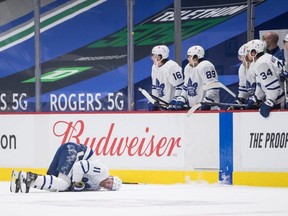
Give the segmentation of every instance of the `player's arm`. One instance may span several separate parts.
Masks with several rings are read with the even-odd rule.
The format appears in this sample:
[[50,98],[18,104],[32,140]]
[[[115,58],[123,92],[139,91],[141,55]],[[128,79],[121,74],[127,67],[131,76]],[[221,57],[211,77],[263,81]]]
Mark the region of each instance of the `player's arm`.
[[[210,64],[205,67],[204,68],[204,73],[202,74],[203,78],[204,85],[207,84],[218,81],[218,76],[217,72],[215,68],[212,64]],[[219,89],[211,89],[207,90],[203,100],[207,102],[219,102]]]
[[169,82],[175,89],[175,95],[173,96],[179,96],[182,92],[184,82],[184,78],[182,70],[182,68],[176,64],[172,66],[171,67],[169,70]]
[[152,88],[151,92],[153,96],[154,95],[158,97],[160,95],[157,94],[156,85],[156,79],[155,70],[155,66],[153,65],[151,70],[152,70],[151,74],[152,84],[151,90]]
[[83,175],[89,173],[90,171],[90,164],[88,160],[80,160],[75,163],[72,168],[72,186],[74,191],[81,191],[85,188],[85,184],[86,183],[82,182]]
[[241,64],[238,71],[239,82],[238,87],[238,99],[244,99],[244,100],[248,98],[248,94],[246,86],[247,82],[246,81],[246,69],[244,65],[242,64]]
[[265,102],[261,104],[260,109],[260,113],[263,117],[267,118],[269,115],[271,110],[275,105],[277,100],[281,95],[283,92],[280,86],[280,80],[279,80],[277,75],[277,71],[272,69],[267,63],[262,63],[259,67],[258,73],[263,86],[263,88],[265,88],[266,97]]
[[176,110],[180,110],[187,109],[189,107],[188,102],[188,92],[187,94],[188,86],[188,79],[189,81],[188,73],[186,69],[184,69],[184,75],[185,73],[184,78],[185,76],[184,81],[184,83],[182,87],[182,90],[179,96],[176,97]]
[[281,91],[280,82],[277,75],[275,70],[272,70],[272,68],[270,68],[268,64],[260,64],[258,70],[259,78],[262,86],[266,88],[266,101],[269,100],[275,103]]

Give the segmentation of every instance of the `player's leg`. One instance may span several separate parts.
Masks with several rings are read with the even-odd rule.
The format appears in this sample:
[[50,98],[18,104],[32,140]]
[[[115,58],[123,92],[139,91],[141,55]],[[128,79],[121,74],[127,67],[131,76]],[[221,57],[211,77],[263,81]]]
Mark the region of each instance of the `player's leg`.
[[63,147],[63,145],[61,145],[57,150],[53,158],[52,162],[51,162],[49,167],[47,171],[47,175],[51,175],[58,176],[59,172],[58,170],[59,160]]
[[22,193],[28,193],[30,189],[30,188],[34,188],[42,190],[55,191],[63,191],[68,189],[71,183],[70,184],[70,179],[66,176],[59,174],[59,178],[52,175],[45,175],[41,176],[34,173],[28,172],[20,172],[19,176],[20,182],[20,189]]

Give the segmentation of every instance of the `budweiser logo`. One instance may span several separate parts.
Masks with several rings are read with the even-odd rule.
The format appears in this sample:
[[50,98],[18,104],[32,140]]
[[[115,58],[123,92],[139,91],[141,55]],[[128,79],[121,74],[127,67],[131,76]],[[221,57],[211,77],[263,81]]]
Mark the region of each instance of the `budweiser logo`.
[[131,156],[143,156],[147,157],[154,156],[160,157],[161,156],[170,156],[175,152],[175,148],[180,148],[181,146],[180,142],[182,137],[165,137],[167,136],[160,137],[150,132],[150,128],[146,127],[143,132],[144,132],[143,136],[134,136],[130,134],[126,136],[115,136],[114,133],[117,129],[115,123],[111,123],[104,136],[96,137],[84,137],[83,135],[85,128],[85,123],[81,120],[79,120],[75,122],[58,121],[54,124],[53,129],[53,134],[58,137],[62,137],[62,144],[69,142],[82,143],[89,147],[93,149],[96,155],[101,155],[120,156],[124,154]]

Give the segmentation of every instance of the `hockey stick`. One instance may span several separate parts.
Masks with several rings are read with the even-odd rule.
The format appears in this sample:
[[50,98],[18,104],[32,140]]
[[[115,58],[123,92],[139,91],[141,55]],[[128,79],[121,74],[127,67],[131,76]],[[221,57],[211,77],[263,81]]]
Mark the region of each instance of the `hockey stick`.
[[150,94],[144,89],[143,90],[140,86],[138,89],[139,93],[140,91],[143,95],[144,96],[149,100],[147,101],[152,102],[150,103],[155,104],[156,100],[154,100]]
[[285,99],[285,103],[284,108],[287,109],[288,107],[286,107],[288,102],[287,88],[287,81],[285,78],[284,85],[284,89]]
[[227,106],[242,107],[246,107],[246,104],[242,104],[230,103],[223,103],[209,102],[199,102],[204,105],[219,106]]
[[201,102],[196,104],[190,108],[186,115],[188,116],[186,117],[190,117],[197,109],[201,107],[201,105],[219,106],[228,106],[239,107],[243,107],[247,106],[244,104],[240,104],[228,103],[224,103],[208,102]]
[[[159,106],[162,108],[167,109],[167,108],[169,105],[170,104],[165,101],[153,95],[148,93],[144,88],[143,90],[140,86],[138,89],[138,91],[139,91],[147,98],[149,102],[150,102],[154,105]],[[160,103],[158,102],[162,102],[162,104]]]
[[202,104],[200,103],[196,103],[198,104],[193,105],[188,111],[186,115],[188,117],[189,117],[199,108],[200,108]]
[[223,84],[220,82],[213,82],[211,83],[207,83],[207,84],[203,86],[203,90],[207,90],[215,88],[221,88],[228,92],[229,94],[235,98],[236,98],[236,97],[235,93],[234,93],[228,88]]
[[161,102],[166,105],[169,106],[169,103],[151,94],[149,94],[151,97],[157,101]]

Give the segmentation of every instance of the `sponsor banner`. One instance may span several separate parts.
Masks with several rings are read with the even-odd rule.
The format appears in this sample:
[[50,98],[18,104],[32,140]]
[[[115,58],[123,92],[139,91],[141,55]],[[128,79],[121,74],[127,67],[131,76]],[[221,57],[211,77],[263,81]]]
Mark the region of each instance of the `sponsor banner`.
[[[182,170],[205,169],[219,169],[219,139],[218,134],[219,126],[218,113],[211,113],[208,115],[196,114],[192,117],[188,118],[185,113],[166,113],[158,114],[146,113],[141,114],[137,113],[124,113],[120,114],[110,113],[94,114],[90,113],[80,114],[42,114],[30,115],[26,114],[18,115],[2,115],[0,124],[1,132],[0,167],[15,167],[48,168],[50,162],[59,145],[68,142],[82,143],[92,148],[97,156],[112,169],[155,170]],[[206,127],[209,123],[209,129]]]
[[267,119],[263,118],[258,112],[244,113],[237,113],[234,113],[233,123],[234,135],[233,139],[234,147],[233,151],[234,153],[234,171],[266,171],[279,172],[288,171],[288,160],[287,156],[288,152],[288,132],[286,123],[288,118],[288,113],[284,112],[272,112]]

